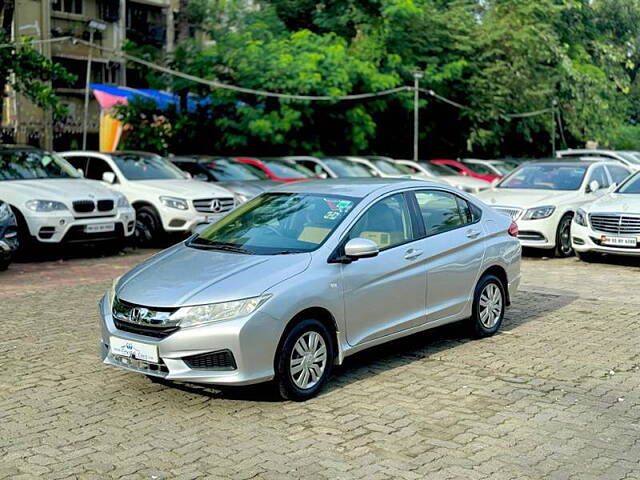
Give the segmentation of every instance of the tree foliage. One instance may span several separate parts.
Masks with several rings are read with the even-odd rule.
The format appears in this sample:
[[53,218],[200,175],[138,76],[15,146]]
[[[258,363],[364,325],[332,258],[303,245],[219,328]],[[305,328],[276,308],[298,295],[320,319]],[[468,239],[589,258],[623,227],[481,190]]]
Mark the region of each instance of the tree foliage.
[[[553,122],[551,112],[536,116],[508,119],[507,114],[549,109],[556,101],[564,135],[567,146],[578,146],[590,140],[611,145],[625,126],[638,119],[640,104],[640,0],[313,0],[266,0],[249,3],[230,0],[191,0],[187,5],[193,36],[164,61],[176,70],[242,87],[286,93],[339,96],[412,84],[414,70],[425,74],[421,86],[469,107],[461,110],[426,96],[421,96],[421,150],[425,156],[498,155],[548,155]],[[365,101],[315,102],[276,99],[215,89],[173,77],[154,75],[154,82],[166,85],[185,98],[188,93],[210,98],[207,106],[187,115],[178,107],[169,112],[158,112],[150,105],[135,104],[121,111],[122,119],[137,114],[164,115],[171,127],[170,133],[158,132],[168,150],[178,153],[195,149],[211,153],[279,154],[294,153],[375,153],[403,157],[411,154],[413,95],[407,92]]]

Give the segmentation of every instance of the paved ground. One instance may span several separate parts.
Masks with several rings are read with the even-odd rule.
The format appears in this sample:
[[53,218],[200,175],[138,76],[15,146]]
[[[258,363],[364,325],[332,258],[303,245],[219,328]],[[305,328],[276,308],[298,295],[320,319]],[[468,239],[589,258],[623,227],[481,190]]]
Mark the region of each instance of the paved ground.
[[225,392],[189,385],[157,385],[141,376],[102,366],[97,359],[97,301],[112,279],[153,252],[144,251],[117,257],[19,264],[0,274],[0,368],[0,478],[177,478],[261,478],[548,479],[640,479],[640,293],[637,288],[640,269],[636,263],[586,264],[575,260],[526,259],[523,266],[525,282],[509,313],[502,333],[490,339],[471,341],[454,325],[359,354],[338,370],[322,396],[305,403],[279,402],[266,387]]

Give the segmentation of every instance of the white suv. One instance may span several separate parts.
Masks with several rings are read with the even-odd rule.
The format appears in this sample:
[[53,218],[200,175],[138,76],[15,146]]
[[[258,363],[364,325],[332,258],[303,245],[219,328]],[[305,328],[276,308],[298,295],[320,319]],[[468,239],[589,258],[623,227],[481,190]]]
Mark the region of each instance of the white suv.
[[142,152],[128,152],[102,153],[82,151],[62,152],[61,156],[82,172],[86,178],[103,181],[117,191],[125,195],[136,211],[137,223],[136,227],[139,241],[146,244],[164,233],[190,233],[200,225],[215,222],[239,203],[232,192],[217,185],[192,179],[170,162],[155,154]]
[[0,198],[10,205],[17,219],[20,245],[23,249],[35,241],[52,244],[58,243],[112,240],[118,242],[133,234],[135,226],[135,213],[125,196],[110,189],[97,182],[85,179],[67,162],[55,154],[34,148],[0,145]]

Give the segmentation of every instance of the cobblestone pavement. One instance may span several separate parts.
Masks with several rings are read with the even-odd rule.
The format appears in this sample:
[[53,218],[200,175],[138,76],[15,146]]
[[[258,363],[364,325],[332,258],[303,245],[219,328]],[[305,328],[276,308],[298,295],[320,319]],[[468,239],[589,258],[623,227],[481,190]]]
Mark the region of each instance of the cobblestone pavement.
[[142,376],[103,366],[97,359],[97,301],[112,279],[153,252],[143,251],[116,257],[12,265],[8,272],[0,273],[0,436],[0,478],[124,478],[128,479],[265,478],[538,479],[640,479],[640,294],[637,288],[640,268],[631,262],[585,264],[573,259],[526,258],[523,265],[524,283],[508,313],[501,335],[479,341],[469,340],[458,326],[449,326],[358,354],[337,370],[323,394],[307,403],[279,402],[267,387],[255,387],[221,392],[197,386],[153,384]]

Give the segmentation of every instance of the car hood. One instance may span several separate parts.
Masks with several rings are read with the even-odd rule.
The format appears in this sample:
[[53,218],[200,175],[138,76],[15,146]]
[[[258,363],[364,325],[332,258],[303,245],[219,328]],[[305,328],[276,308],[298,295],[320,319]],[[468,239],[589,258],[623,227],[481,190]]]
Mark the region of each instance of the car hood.
[[636,194],[620,194],[612,193],[602,197],[582,208],[589,212],[608,213],[617,213],[640,214],[640,195]]
[[183,242],[147,260],[123,276],[117,285],[116,295],[124,301],[143,306],[168,308],[228,301],[257,296],[261,294],[274,285],[303,272],[308,266],[311,260],[311,254],[276,255],[270,256],[237,254],[211,250],[203,250],[187,247]]
[[549,205],[554,205],[578,199],[578,191],[572,191],[535,190],[531,189],[504,189],[492,188],[478,193],[477,197],[489,205],[505,206],[509,206],[525,208]]
[[215,184],[192,179],[161,179],[157,180],[139,180],[131,182],[132,186],[139,187],[154,191],[159,195],[175,196],[191,200],[200,198],[223,197],[231,197],[234,195],[229,190]]
[[0,182],[0,190],[6,196],[6,200],[13,204],[22,203],[31,200],[45,200],[60,201],[67,204],[75,200],[92,199],[116,199],[115,193],[100,182],[92,180],[82,179],[78,179],[41,179],[4,181]]
[[216,184],[236,193],[251,197],[257,196],[270,188],[280,184],[281,183],[273,180],[251,180],[249,181],[238,181],[216,182]]

